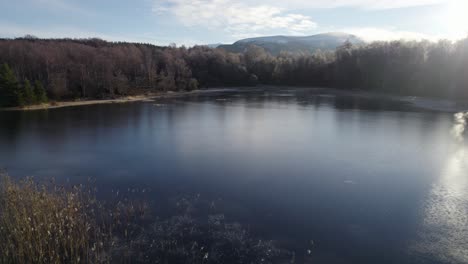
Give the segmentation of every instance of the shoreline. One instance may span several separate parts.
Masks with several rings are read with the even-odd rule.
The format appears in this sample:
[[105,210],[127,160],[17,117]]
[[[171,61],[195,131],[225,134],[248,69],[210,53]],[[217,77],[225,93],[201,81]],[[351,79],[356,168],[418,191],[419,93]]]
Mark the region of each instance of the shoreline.
[[431,111],[448,112],[452,113],[468,111],[468,101],[459,101],[447,99],[404,95],[398,95],[372,92],[360,90],[342,90],[334,88],[313,87],[280,86],[261,85],[254,87],[248,87],[251,89],[244,89],[247,87],[223,87],[200,89],[189,91],[181,91],[155,92],[138,95],[126,96],[110,99],[98,99],[70,101],[62,101],[38,105],[34,105],[21,107],[0,107],[0,112],[5,111],[29,111],[55,109],[60,108],[91,105],[104,104],[129,103],[134,102],[152,101],[157,99],[181,97],[189,95],[230,91],[271,91],[288,89],[299,90],[305,89],[308,90],[314,90],[319,94],[344,95],[396,101],[408,104],[416,108]]
[[112,99],[97,99],[89,100],[67,101],[61,101],[54,103],[49,103],[37,105],[33,105],[21,107],[0,107],[0,111],[27,111],[44,110],[61,108],[70,107],[90,105],[105,104],[128,103],[133,102],[150,101],[154,99],[175,97],[196,94],[209,91],[211,90],[192,90],[194,91],[180,92],[166,92],[152,93],[141,95],[125,96]]

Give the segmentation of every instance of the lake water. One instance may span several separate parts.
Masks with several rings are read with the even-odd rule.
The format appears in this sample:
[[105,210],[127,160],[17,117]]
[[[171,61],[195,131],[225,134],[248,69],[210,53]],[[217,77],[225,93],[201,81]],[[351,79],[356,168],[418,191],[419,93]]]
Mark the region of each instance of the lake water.
[[100,190],[135,188],[149,188],[157,199],[183,194],[194,194],[224,202],[228,217],[247,225],[263,237],[284,241],[300,255],[310,249],[312,263],[468,263],[468,150],[463,140],[464,118],[453,114],[418,109],[406,103],[369,96],[360,96],[313,89],[257,89],[257,90],[213,92],[184,97],[137,103],[97,105],[28,112],[0,112],[0,163],[13,177],[32,176],[86,183],[88,177],[95,178]]

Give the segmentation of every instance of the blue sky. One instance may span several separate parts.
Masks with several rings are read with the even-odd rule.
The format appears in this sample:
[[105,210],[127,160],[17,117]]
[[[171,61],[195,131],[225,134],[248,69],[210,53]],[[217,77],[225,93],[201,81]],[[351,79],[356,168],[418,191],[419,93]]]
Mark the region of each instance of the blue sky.
[[217,43],[229,43],[242,38],[269,35],[310,35],[324,32],[337,31],[353,33],[367,40],[418,39],[436,40],[440,38],[457,39],[468,36],[468,0],[275,0],[136,0],[132,1],[120,0],[18,0],[0,2],[0,37],[17,37],[30,34],[40,37],[70,37],[74,38],[95,37],[116,41],[117,40],[152,43],[162,45],[173,43],[180,45],[187,45]]

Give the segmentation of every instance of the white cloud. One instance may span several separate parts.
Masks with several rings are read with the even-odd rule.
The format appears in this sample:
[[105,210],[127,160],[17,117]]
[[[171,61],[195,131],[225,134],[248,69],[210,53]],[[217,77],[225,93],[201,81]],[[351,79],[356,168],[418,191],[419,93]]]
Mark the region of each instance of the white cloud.
[[[453,0],[290,0],[286,1],[282,0],[249,0],[248,3],[260,5],[264,4],[268,4],[281,7],[293,9],[314,8],[326,8],[349,7],[353,7],[365,9],[388,9],[410,7],[429,5],[444,3],[448,2]],[[242,0],[246,2],[246,0]]]
[[169,13],[175,16],[180,22],[186,26],[202,26],[209,29],[216,30],[223,30],[235,38],[253,36],[266,34],[272,31],[288,34],[307,34],[317,27],[317,24],[308,16],[295,13],[291,13],[282,8],[266,4],[256,5],[230,0],[161,0],[154,3],[153,11],[157,13]]
[[[445,4],[451,1],[462,1],[460,0],[286,0],[180,0],[154,0],[153,11],[159,15],[170,15],[174,17],[184,25],[188,27],[198,26],[206,29],[222,31],[233,39],[237,39],[265,35],[279,34],[296,35],[309,35],[317,32],[318,27],[311,17],[300,13],[299,10],[318,8],[322,9],[344,7],[351,7],[370,10],[400,8],[438,4]],[[384,40],[407,39],[416,40],[427,39],[432,40],[438,37],[414,32],[391,29],[365,27],[367,28],[353,28],[340,30],[358,35],[367,40]],[[319,31],[326,31],[323,25]]]
[[346,32],[357,36],[368,42],[382,40],[382,41],[403,40],[401,39],[410,40],[417,40],[415,41],[424,40],[435,41],[441,38],[440,36],[424,34],[422,33],[392,29],[379,28],[369,27],[364,27],[360,28],[345,28],[339,31]]

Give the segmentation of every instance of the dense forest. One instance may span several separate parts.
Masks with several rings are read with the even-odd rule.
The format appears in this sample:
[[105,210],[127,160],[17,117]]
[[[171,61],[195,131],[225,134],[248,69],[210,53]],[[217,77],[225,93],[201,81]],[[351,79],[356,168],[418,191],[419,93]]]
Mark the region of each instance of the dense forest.
[[281,53],[274,57],[259,46],[249,46],[243,53],[231,53],[221,49],[214,49],[203,46],[189,48],[172,46],[162,47],[146,44],[108,42],[98,39],[58,39],[50,40],[25,37],[26,38],[0,40],[0,104],[4,106],[24,105],[45,102],[49,98],[56,100],[84,98],[111,98],[116,96],[143,93],[151,91],[172,91],[191,90],[199,88],[226,86],[250,86],[262,84],[333,87],[343,89],[357,89],[399,94],[468,99],[468,38],[454,43],[449,41],[440,41],[436,43],[426,41],[414,42],[401,41],[385,42],[377,42],[357,46],[347,42],[332,52],[318,52],[302,54]]

